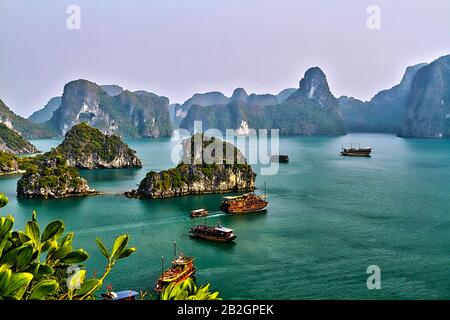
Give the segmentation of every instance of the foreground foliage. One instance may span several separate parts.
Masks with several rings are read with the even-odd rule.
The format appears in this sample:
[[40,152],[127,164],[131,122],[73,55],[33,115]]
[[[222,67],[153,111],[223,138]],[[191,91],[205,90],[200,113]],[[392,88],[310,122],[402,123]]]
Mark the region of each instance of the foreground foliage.
[[189,278],[177,284],[172,283],[165,288],[162,292],[160,296],[160,300],[222,300],[219,296],[219,292],[210,292],[209,290],[210,284],[205,285],[200,287],[197,287],[192,279]]
[[[130,256],[136,249],[127,247],[129,235],[122,235],[116,239],[111,252],[107,249],[100,239],[97,239],[97,244],[101,252],[107,260],[105,271],[100,278],[86,278],[86,271],[78,265],[88,259],[88,253],[82,249],[73,249],[72,242],[75,233],[68,233],[63,236],[65,227],[63,221],[57,220],[49,223],[42,233],[36,218],[37,213],[33,212],[31,220],[26,223],[25,230],[21,231],[12,231],[15,219],[10,215],[6,217],[0,217],[0,299],[26,300],[33,299],[72,299],[76,300],[95,299],[95,294],[101,287],[106,277],[118,260]],[[0,208],[5,206],[8,201],[6,196],[0,193]]]

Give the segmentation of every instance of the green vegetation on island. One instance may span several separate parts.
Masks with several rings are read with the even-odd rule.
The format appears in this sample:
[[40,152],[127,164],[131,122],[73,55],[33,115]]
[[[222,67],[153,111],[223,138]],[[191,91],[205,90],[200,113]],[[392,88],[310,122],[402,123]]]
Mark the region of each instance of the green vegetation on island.
[[[124,194],[129,197],[152,198],[163,198],[193,194],[216,193],[238,191],[253,191],[255,179],[256,175],[240,151],[233,145],[214,138],[198,134],[198,140],[194,137],[183,141],[183,151],[182,160],[176,167],[159,172],[151,171],[146,176],[141,182],[137,190],[132,190]],[[215,155],[219,156],[219,148],[222,153],[219,162],[210,163],[204,160],[208,155],[215,159]],[[227,153],[234,155],[232,160],[227,158]],[[201,141],[198,147],[196,141]]]
[[18,197],[27,198],[61,198],[73,196],[93,195],[99,192],[90,189],[85,179],[81,178],[76,168],[69,165],[67,160],[56,148],[51,151],[37,156],[29,163],[26,171],[17,184],[17,193]]
[[90,126],[85,123],[81,123],[74,126],[66,133],[64,141],[56,148],[68,161],[71,166],[90,169],[97,168],[112,168],[135,167],[142,167],[141,162],[133,150],[116,135],[105,135],[99,130]]
[[39,152],[35,146],[33,145],[20,135],[6,126],[4,123],[0,123],[0,151],[5,151],[14,154],[31,154]]

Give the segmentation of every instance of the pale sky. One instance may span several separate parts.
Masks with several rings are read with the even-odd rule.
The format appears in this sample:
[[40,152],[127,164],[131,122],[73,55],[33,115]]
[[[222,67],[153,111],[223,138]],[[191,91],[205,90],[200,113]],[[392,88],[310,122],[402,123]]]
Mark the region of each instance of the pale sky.
[[[132,91],[142,89],[169,97],[171,102],[182,102],[195,93],[217,90],[230,95],[235,87],[243,87],[250,93],[276,93],[287,87],[297,87],[300,79],[310,66],[320,66],[326,74],[334,96],[347,95],[366,100],[382,89],[391,87],[399,82],[406,67],[421,62],[429,62],[443,55],[450,54],[450,1],[446,0],[340,0],[308,0],[69,0],[0,0],[0,98],[16,113],[27,116],[45,104],[51,97],[62,94],[64,84],[72,80],[82,78],[101,84],[117,84]],[[67,7],[73,3],[81,8],[81,30],[70,30],[66,27]],[[366,25],[368,6],[374,4],[381,8],[381,30],[369,30]]]

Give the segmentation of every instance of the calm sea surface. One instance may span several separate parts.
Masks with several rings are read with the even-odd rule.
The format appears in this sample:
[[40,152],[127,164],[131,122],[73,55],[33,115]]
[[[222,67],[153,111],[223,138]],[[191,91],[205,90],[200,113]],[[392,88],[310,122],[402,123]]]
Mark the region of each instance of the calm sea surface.
[[[104,261],[95,244],[95,238],[100,237],[110,247],[115,236],[126,233],[131,235],[131,245],[137,247],[137,252],[128,259],[120,260],[106,281],[117,291],[127,289],[151,291],[161,269],[161,256],[166,257],[166,268],[173,255],[173,239],[183,252],[196,257],[197,283],[209,282],[226,299],[409,299],[450,299],[450,140],[408,140],[389,135],[367,134],[351,134],[343,137],[282,137],[279,152],[290,155],[291,163],[281,165],[277,175],[257,177],[257,186],[262,189],[266,179],[270,204],[266,213],[230,216],[219,213],[220,195],[189,196],[172,199],[150,200],[128,199],[118,194],[136,186],[148,171],[166,169],[173,166],[170,159],[172,144],[169,139],[140,139],[127,141],[143,161],[145,167],[136,171],[128,169],[81,171],[91,187],[106,192],[102,196],[56,200],[18,200],[14,191],[18,177],[0,177],[0,192],[5,192],[11,201],[0,214],[12,214],[16,219],[16,228],[23,226],[35,209],[42,226],[53,219],[63,219],[67,231],[75,231],[74,245],[89,251],[88,274],[103,272]],[[187,234],[193,222],[188,215],[189,210],[206,206],[212,213],[207,219],[209,225],[220,221],[226,226],[234,229],[237,236],[235,243],[223,244],[190,239]],[[348,158],[339,156],[340,147],[351,143],[374,147],[373,158]],[[381,270],[382,290],[367,290],[368,265],[378,265]],[[38,140],[32,142],[41,150],[45,151],[59,144],[59,140]]]

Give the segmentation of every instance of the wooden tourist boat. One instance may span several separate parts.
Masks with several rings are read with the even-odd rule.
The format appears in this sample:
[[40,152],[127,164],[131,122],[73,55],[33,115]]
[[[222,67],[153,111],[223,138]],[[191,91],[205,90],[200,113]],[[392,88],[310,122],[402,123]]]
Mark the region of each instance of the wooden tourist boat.
[[344,156],[364,157],[370,157],[371,155],[372,148],[368,147],[364,148],[356,148],[350,147],[352,148],[342,148],[341,155]]
[[266,200],[266,195],[257,195],[253,193],[242,194],[244,195],[234,196],[230,196],[224,197],[221,203],[220,209],[226,213],[235,214],[241,214],[262,211],[267,207],[268,203]]
[[208,226],[206,224],[202,225],[198,225],[190,229],[189,236],[207,240],[221,242],[228,242],[233,241],[236,237],[233,229],[226,228],[219,224],[216,226]]
[[206,209],[202,208],[200,209],[192,210],[190,213],[190,215],[192,218],[205,217],[208,215],[208,211]]
[[162,273],[158,280],[156,285],[154,289],[156,292],[160,292],[168,285],[172,283],[178,283],[183,281],[188,278],[193,276],[196,271],[196,269],[193,263],[195,257],[190,257],[184,256],[182,253],[172,261],[172,266],[168,269],[164,271],[163,267],[164,263],[164,260],[162,260]]

